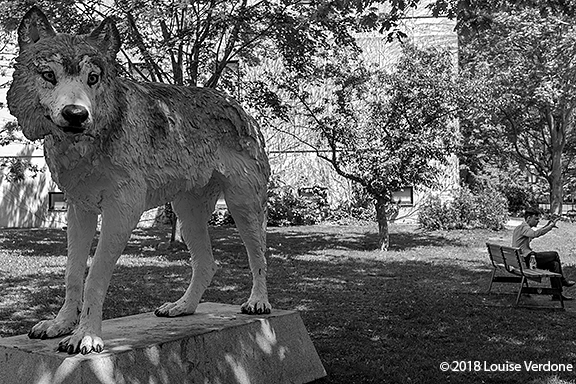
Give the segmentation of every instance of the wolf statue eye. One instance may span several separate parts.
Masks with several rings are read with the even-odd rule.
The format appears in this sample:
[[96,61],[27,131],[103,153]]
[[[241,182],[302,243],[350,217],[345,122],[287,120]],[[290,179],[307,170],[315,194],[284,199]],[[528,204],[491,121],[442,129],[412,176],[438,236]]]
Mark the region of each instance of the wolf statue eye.
[[53,84],[56,84],[56,77],[53,71],[49,70],[41,73],[42,78],[47,81]]
[[98,74],[94,73],[90,73],[88,77],[88,81],[87,81],[89,86],[95,85],[98,81],[99,81],[100,77]]

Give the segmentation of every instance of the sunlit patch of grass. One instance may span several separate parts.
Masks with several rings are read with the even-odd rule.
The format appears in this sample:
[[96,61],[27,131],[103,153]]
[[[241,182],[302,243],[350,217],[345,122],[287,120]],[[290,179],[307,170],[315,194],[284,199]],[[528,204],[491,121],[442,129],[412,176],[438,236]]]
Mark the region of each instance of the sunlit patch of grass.
[[572,380],[563,380],[558,377],[558,376],[555,375],[553,376],[542,379],[536,379],[532,380],[527,384],[576,384],[576,381]]

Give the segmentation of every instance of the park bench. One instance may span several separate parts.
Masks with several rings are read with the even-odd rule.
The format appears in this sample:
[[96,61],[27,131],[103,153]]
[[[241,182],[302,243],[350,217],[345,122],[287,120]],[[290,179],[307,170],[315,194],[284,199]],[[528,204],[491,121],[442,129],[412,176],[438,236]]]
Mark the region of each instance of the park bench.
[[[492,273],[490,284],[488,290],[489,294],[494,282],[513,283],[519,283],[519,290],[515,304],[517,306],[522,294],[555,295],[559,295],[561,307],[564,308],[564,303],[562,297],[562,288],[540,287],[530,287],[528,281],[533,281],[541,283],[543,278],[561,277],[560,274],[540,269],[529,269],[526,265],[520,249],[491,243],[486,243],[490,259],[494,269]],[[506,272],[504,276],[495,274],[498,270]]]

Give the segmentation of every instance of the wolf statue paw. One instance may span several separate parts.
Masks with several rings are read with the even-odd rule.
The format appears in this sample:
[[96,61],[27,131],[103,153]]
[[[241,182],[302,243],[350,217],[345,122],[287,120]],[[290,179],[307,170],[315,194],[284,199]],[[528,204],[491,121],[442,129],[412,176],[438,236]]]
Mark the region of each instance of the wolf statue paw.
[[249,299],[246,303],[242,304],[241,308],[241,312],[245,314],[270,314],[272,309],[270,303],[266,300],[257,300]]
[[103,340],[98,336],[93,333],[86,331],[81,331],[77,330],[73,335],[66,337],[59,342],[58,349],[59,352],[66,352],[69,354],[74,354],[81,353],[85,355],[91,352],[101,353],[104,348]]
[[185,304],[179,301],[174,302],[169,302],[164,304],[154,311],[155,315],[159,317],[173,317],[193,314],[196,307],[192,308]]
[[53,338],[70,334],[75,329],[76,323],[75,321],[63,321],[56,319],[52,320],[48,320],[42,321],[38,323],[30,330],[28,334],[29,338],[34,339],[42,339]]

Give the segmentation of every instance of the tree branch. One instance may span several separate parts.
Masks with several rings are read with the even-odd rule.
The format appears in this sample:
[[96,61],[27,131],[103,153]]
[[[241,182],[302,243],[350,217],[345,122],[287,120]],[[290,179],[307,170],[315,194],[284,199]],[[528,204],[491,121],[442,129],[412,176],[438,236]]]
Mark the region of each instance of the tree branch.
[[[338,152],[337,143],[334,137],[327,137],[331,156],[329,157],[322,154],[318,148],[310,145],[311,147],[315,149],[317,157],[329,162],[333,167],[337,174],[345,178],[358,183],[366,188],[368,192],[374,195],[374,191],[367,181],[353,174],[347,172],[342,169],[338,157]],[[296,91],[291,87],[284,87],[291,92],[300,102],[304,107],[310,116],[323,132],[327,132],[328,130],[320,119],[316,115],[305,99]]]
[[152,77],[152,80],[155,81],[163,82],[163,75],[161,70],[156,63],[152,57],[145,44],[142,36],[139,31],[134,18],[131,12],[127,11],[126,13],[127,19],[133,33],[133,37],[139,50],[148,66]]

